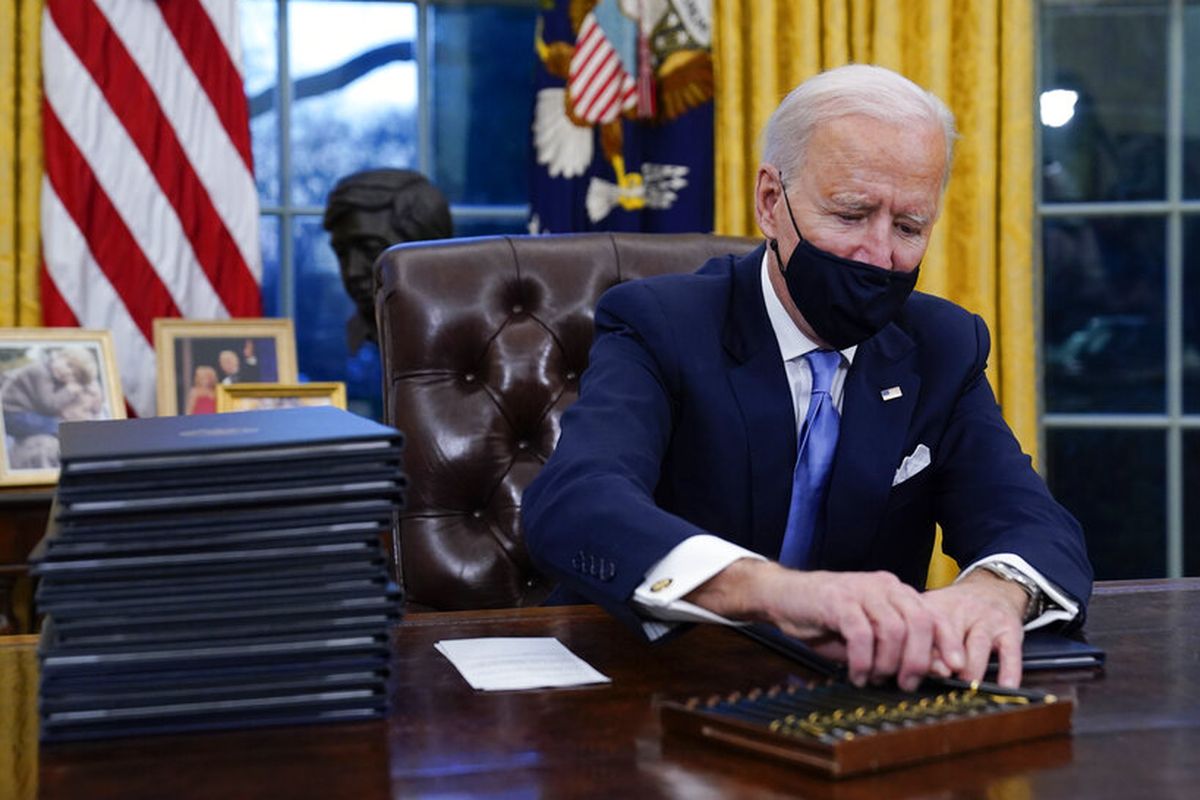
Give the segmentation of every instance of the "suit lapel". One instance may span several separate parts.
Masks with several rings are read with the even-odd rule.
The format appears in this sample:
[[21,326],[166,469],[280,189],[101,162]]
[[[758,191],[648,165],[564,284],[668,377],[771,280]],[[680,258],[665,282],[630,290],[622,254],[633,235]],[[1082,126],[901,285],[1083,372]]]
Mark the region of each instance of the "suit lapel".
[[[819,544],[817,564],[824,568],[853,568],[860,555],[868,550],[875,536],[896,469],[901,459],[909,424],[919,395],[920,377],[915,368],[915,349],[912,340],[895,325],[890,325],[859,348],[845,383],[839,439],[827,501],[826,535]],[[881,392],[899,386],[902,395],[886,401]]]
[[764,248],[760,247],[735,264],[732,296],[724,336],[725,347],[737,364],[730,370],[729,379],[745,427],[750,464],[751,520],[751,548],[771,558],[778,554],[786,521],[796,449],[796,422],[786,375],[776,339],[770,327],[762,295],[760,271]]

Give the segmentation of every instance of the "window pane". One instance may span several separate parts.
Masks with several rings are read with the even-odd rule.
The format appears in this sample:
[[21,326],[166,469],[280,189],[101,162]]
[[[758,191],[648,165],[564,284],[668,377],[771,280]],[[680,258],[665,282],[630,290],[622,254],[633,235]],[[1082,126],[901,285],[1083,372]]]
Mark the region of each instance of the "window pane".
[[274,205],[279,204],[279,118],[276,110],[278,77],[277,8],[276,0],[242,0],[239,6],[245,92],[248,100],[255,178],[261,204]]
[[378,167],[414,167],[417,161],[417,73],[415,59],[416,12],[413,3],[343,2],[336,0],[293,0],[289,4],[289,48],[292,83],[292,201],[299,205],[322,206],[329,190],[339,177],[364,169]]
[[437,6],[431,13],[433,24],[431,115],[434,166],[432,180],[453,203],[488,204],[527,204],[534,70],[537,59],[533,48],[537,3],[518,4],[507,3]]
[[1184,216],[1183,286],[1183,356],[1182,360],[1185,413],[1200,413],[1200,305],[1197,301],[1200,297],[1200,216]]
[[343,286],[337,260],[319,216],[303,216],[295,219],[293,225],[295,252],[295,290],[296,304],[295,327],[299,368],[302,381],[344,381],[347,385],[348,405],[354,412],[379,419],[382,411],[378,350],[371,344],[364,345],[356,354],[349,353],[345,326],[355,311],[355,306]]
[[261,215],[260,220],[260,240],[262,249],[263,269],[261,291],[264,317],[278,317],[284,315],[281,302],[280,280],[281,272],[281,251],[280,218],[275,215]]
[[487,217],[474,217],[462,218],[456,217],[454,221],[454,232],[456,237],[468,237],[496,235],[528,234],[528,222],[525,218],[517,219],[499,219]]
[[1183,47],[1184,69],[1183,102],[1183,134],[1184,166],[1183,187],[1186,198],[1200,198],[1200,95],[1200,28],[1200,3],[1193,0],[1184,7],[1184,42]]
[[1167,3],[1123,1],[1042,5],[1041,62],[1039,81],[1043,167],[1043,199],[1048,202],[1061,202],[1163,198],[1165,193],[1165,160],[1167,17]]
[[1162,217],[1043,218],[1045,402],[1049,412],[1162,412],[1165,408],[1164,278],[1166,226]]
[[1085,532],[1089,555],[1098,580],[1165,577],[1165,433],[1160,431],[1051,429],[1046,432],[1046,467],[1048,484],[1055,496],[1081,523]]
[[1184,576],[1200,576],[1200,492],[1196,492],[1196,487],[1200,487],[1200,431],[1187,431],[1183,437],[1183,486],[1192,488],[1184,490]]

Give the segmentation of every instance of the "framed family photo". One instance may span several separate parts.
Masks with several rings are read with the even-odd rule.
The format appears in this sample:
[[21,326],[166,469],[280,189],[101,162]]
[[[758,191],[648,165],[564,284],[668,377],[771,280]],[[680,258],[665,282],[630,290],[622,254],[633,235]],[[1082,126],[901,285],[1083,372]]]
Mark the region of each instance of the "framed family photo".
[[242,411],[309,406],[332,406],[346,410],[346,391],[344,382],[315,382],[302,384],[278,384],[252,383],[221,385],[217,388],[217,412]]
[[294,331],[291,319],[242,319],[211,321],[172,319],[155,319],[154,324],[154,342],[157,359],[157,412],[159,416],[213,413],[217,412],[217,391],[219,386],[246,383],[297,383],[297,370]]
[[126,415],[110,332],[73,329],[43,328],[0,328],[0,467],[0,486],[53,484],[58,479],[60,460],[58,432],[60,423],[79,420],[124,419]]

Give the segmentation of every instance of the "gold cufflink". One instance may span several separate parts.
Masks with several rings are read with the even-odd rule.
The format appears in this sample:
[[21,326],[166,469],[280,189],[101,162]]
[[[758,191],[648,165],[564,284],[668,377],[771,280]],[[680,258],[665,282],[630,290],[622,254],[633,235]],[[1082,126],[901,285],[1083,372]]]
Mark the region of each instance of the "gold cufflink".
[[670,586],[673,582],[671,578],[664,578],[653,583],[649,589],[653,592],[659,592]]

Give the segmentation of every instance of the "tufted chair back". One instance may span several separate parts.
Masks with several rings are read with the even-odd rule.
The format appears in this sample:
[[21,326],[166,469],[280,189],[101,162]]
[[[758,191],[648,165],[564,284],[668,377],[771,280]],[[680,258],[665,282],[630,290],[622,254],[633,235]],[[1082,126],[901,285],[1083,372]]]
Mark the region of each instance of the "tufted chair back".
[[445,610],[533,605],[541,602],[552,588],[532,566],[521,538],[519,513],[522,493],[549,457],[558,440],[561,413],[576,398],[593,336],[593,309],[602,292],[619,282],[658,274],[693,271],[714,255],[748,252],[755,240],[694,234],[595,234],[496,237],[401,244],[388,249],[377,262],[376,310],[383,363],[384,420],[405,432],[408,493],[395,544],[398,569],[410,606]]

